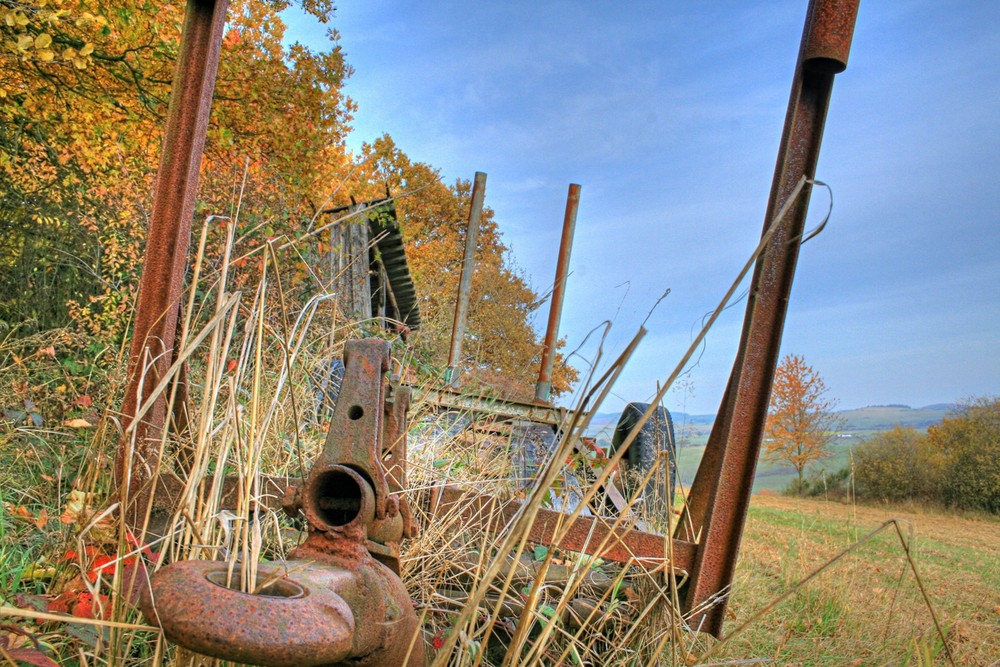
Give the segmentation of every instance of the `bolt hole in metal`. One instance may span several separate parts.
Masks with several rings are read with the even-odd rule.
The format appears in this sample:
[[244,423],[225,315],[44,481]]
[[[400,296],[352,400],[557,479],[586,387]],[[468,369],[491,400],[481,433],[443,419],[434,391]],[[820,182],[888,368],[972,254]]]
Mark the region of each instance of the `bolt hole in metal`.
[[359,405],[351,405],[348,411],[348,417],[353,421],[360,419],[364,414],[364,409]]
[[362,491],[356,479],[346,471],[340,470],[331,470],[322,474],[316,482],[315,487],[315,506],[320,519],[330,526],[343,526],[352,522],[360,513],[362,505]]
[[[305,589],[294,582],[286,579],[278,579],[261,587],[254,595],[276,598],[299,598],[306,595]],[[214,570],[205,575],[209,582],[218,586],[232,590],[239,590],[238,576],[227,585],[228,574],[226,570]]]

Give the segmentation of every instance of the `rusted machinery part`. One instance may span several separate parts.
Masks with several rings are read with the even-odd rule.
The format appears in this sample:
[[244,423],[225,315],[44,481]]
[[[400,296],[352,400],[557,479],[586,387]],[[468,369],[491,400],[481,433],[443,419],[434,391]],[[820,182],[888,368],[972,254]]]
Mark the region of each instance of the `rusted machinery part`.
[[223,562],[186,561],[163,568],[153,579],[149,593],[140,602],[144,616],[160,625],[166,638],[200,654],[243,663],[273,667],[350,664],[391,667],[424,665],[423,640],[417,635],[418,623],[405,587],[390,570],[367,555],[357,559],[332,557],[321,564],[300,560],[277,561],[259,569],[258,580],[264,584],[256,595],[226,587],[227,567]]
[[[529,541],[596,556],[622,563],[635,564],[651,569],[670,567],[673,572],[679,575],[686,573],[694,562],[697,544],[620,526],[612,532],[609,520],[598,517],[579,516],[567,529],[561,540],[555,541],[556,529],[565,522],[565,516],[553,510],[538,509],[528,535]],[[456,514],[462,517],[464,524],[484,530],[499,532],[509,525],[522,506],[517,500],[502,501],[492,496],[475,494],[454,486],[442,485],[431,488],[429,511],[436,522],[444,517]]]
[[[390,497],[380,461],[388,346],[384,341],[349,341],[345,347],[346,379],[331,424],[331,436],[301,488],[287,494],[284,503],[290,512],[303,511],[309,524],[309,537],[283,561],[262,566],[257,580],[263,584],[261,590],[246,593],[229,588],[225,563],[189,561],[168,565],[152,576],[150,591],[140,603],[146,618],[162,627],[167,638],[198,653],[251,664],[279,667],[286,665],[369,665],[373,667],[417,666],[424,664],[424,647],[409,594],[393,567],[398,568],[398,544],[405,531],[397,497]],[[405,414],[394,414],[404,422],[395,426],[405,431]]]
[[[316,567],[303,563],[276,563],[257,572],[261,581],[274,580],[257,594],[241,592],[226,586],[228,572],[225,562],[185,561],[165,567],[152,578],[150,590],[139,603],[145,617],[160,626],[167,639],[200,654],[249,664],[283,666],[332,664],[342,661],[349,655],[354,642],[355,616],[349,605],[332,586],[320,585],[319,578],[311,576]],[[343,571],[342,579],[352,575],[347,571]],[[305,656],[316,662],[303,662]],[[285,576],[285,572],[293,572],[293,577]]]
[[375,516],[379,519],[386,517],[389,491],[380,459],[382,451],[382,431],[387,385],[384,375],[389,370],[390,348],[388,341],[378,339],[348,340],[344,348],[345,375],[336,407],[330,423],[327,439],[310,475],[330,465],[344,465],[360,471],[371,483],[375,496]]
[[352,665],[390,666],[423,664],[423,643],[417,635],[418,622],[405,586],[394,572],[374,558],[367,549],[366,526],[374,520],[375,506],[373,489],[359,472],[344,466],[330,466],[311,476],[302,499],[311,530],[306,542],[290,554],[290,559],[263,566],[257,576],[262,588],[252,594],[227,587],[227,566],[220,562],[188,561],[166,566],[152,577],[150,590],[140,603],[145,617],[161,626],[167,638],[193,651],[218,658],[271,667],[339,664],[349,660]]
[[[740,547],[767,412],[773,376],[778,361],[782,332],[809,201],[808,186],[794,202],[757,262],[751,285],[738,355],[680,523],[680,538],[698,542],[697,552],[684,595],[682,609],[692,614],[691,626],[721,637],[728,595]],[[846,67],[859,0],[812,0],[809,6],[765,220],[765,231],[805,177],[814,178],[834,76]]]

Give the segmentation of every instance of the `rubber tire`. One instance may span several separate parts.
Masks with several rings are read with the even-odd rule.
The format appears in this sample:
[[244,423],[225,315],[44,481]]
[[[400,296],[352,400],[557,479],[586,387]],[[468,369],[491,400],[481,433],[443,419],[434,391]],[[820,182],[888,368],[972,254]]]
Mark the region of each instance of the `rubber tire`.
[[[658,515],[671,506],[676,488],[676,448],[672,418],[666,408],[659,406],[639,431],[622,459],[623,471],[631,473],[641,479],[657,464],[661,452],[668,451],[668,475],[657,474],[653,476],[642,491],[647,510],[654,511]],[[612,454],[616,453],[649,407],[648,403],[632,402],[625,407],[617,425],[612,440]]]
[[512,421],[511,439],[512,465],[514,474],[520,481],[521,486],[525,488],[529,487],[537,476],[540,468],[548,459],[554,450],[557,443],[557,435],[554,429],[549,425],[523,420]]

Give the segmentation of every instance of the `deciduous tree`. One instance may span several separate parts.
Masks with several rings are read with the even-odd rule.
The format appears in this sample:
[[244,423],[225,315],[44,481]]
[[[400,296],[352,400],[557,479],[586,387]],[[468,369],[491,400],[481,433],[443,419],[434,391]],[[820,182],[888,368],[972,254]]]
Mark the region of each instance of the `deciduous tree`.
[[[409,263],[420,300],[422,328],[414,340],[419,356],[425,363],[443,369],[447,360],[458,284],[461,272],[468,225],[471,185],[463,179],[450,186],[441,181],[439,172],[429,165],[411,160],[387,135],[363,147],[362,162],[371,197],[384,196],[386,189],[399,197],[398,206],[403,216],[402,229]],[[466,338],[463,345],[464,359],[460,360],[464,387],[480,386],[508,398],[531,399],[541,357],[541,347],[531,319],[540,299],[516,266],[504,243],[492,209],[485,207],[480,224]],[[569,389],[577,374],[558,354],[553,374],[553,392],[557,394]]]
[[956,415],[930,427],[927,436],[932,448],[944,460],[941,478],[941,500],[948,505],[966,509],[983,510],[994,513],[1000,513],[1000,397],[982,397],[973,400],[962,406]]
[[831,456],[828,447],[835,435],[836,430],[842,426],[842,419],[833,412],[836,401],[827,397],[827,388],[821,376],[799,355],[786,355],[776,369],[765,430],[764,451],[769,460],[790,464],[798,474],[798,489],[804,484],[804,470],[810,463]]

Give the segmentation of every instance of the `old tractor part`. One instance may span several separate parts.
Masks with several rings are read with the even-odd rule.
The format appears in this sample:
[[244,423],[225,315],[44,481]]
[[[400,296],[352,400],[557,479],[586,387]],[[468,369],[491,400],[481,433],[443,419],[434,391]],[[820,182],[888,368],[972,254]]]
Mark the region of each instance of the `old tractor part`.
[[[162,153],[153,199],[129,359],[128,384],[122,409],[126,434],[116,453],[115,475],[126,520],[134,531],[141,527],[153,497],[152,483],[161,455],[161,436],[165,425],[169,391],[152,397],[174,360],[178,314],[189,245],[197,186],[224,31],[228,0],[188,0],[164,137]],[[182,390],[175,400],[175,405],[183,405],[184,399]],[[155,401],[149,409],[142,408],[150,400]]]
[[444,384],[450,387],[457,387],[459,383],[462,345],[465,333],[468,308],[475,266],[475,254],[485,194],[487,174],[476,171],[472,190],[463,264],[457,295],[448,362],[445,373]]
[[[676,459],[674,429],[670,413],[664,406],[658,406],[650,418],[640,426],[621,461],[626,485],[634,487],[649,474],[649,480],[642,489],[633,489],[642,494],[645,506],[653,516],[664,516],[673,503],[676,486]],[[612,438],[612,453],[626,441],[650,406],[645,403],[633,402],[626,405],[618,422]]]
[[[825,118],[835,75],[846,68],[859,0],[811,0],[796,66],[782,139],[765,220],[765,235],[770,237],[755,266],[738,354],[717,417],[674,538],[633,529],[610,528],[602,518],[577,517],[564,536],[555,546],[620,562],[672,569],[676,580],[682,581],[681,605],[692,628],[720,637],[758,458],[789,296],[808,206],[809,184],[814,178]],[[510,524],[522,507],[516,500],[505,502],[445,485],[434,492],[432,512],[458,511],[470,524],[498,531]],[[557,525],[566,518],[549,510],[540,510],[527,539],[553,546]],[[789,207],[774,229],[770,225],[785,207]]]
[[168,639],[198,653],[232,661],[266,666],[363,665],[391,667],[424,665],[424,649],[412,603],[399,576],[399,543],[416,531],[405,499],[393,493],[406,487],[405,442],[408,392],[388,384],[389,344],[383,340],[350,340],[345,347],[345,377],[325,446],[300,488],[291,488],[285,495],[286,512],[304,514],[309,526],[308,538],[284,560],[262,564],[258,572],[259,590],[244,593],[233,586],[232,568],[222,561],[184,561],[168,565],[152,576],[150,589],[140,603],[147,620],[160,626]]
[[568,192],[560,245],[545,338],[543,343],[542,358],[535,391],[535,401],[546,403],[550,402],[552,378],[564,298],[581,191],[581,186],[577,184],[570,184]]

